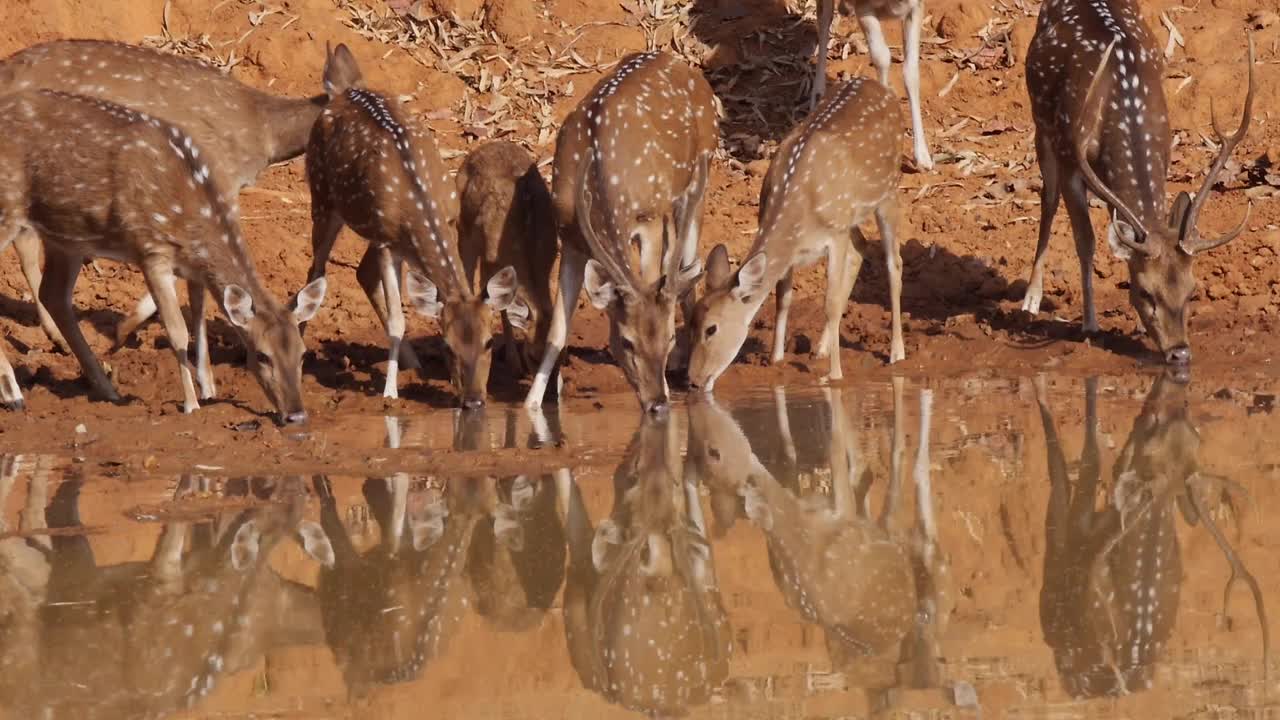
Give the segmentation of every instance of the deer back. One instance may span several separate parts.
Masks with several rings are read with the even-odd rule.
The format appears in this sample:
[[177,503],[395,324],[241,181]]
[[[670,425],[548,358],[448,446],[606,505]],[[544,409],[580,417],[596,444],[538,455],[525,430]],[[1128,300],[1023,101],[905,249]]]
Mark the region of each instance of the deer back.
[[199,61],[125,43],[94,40],[57,40],[29,47],[0,62],[0,95],[21,90],[47,89],[99,98],[138,110],[183,128],[209,155],[210,168],[221,185],[233,191],[253,182],[259,172],[269,164],[302,155],[310,128],[325,103],[325,97],[289,98],[262,93]]
[[715,96],[705,78],[696,70],[665,52],[646,52],[623,57],[612,71],[600,80],[566,119],[557,138],[552,184],[557,222],[562,230],[562,242],[571,243],[575,250],[596,258],[602,248],[591,248],[579,230],[577,200],[583,191],[579,184],[590,183],[602,221],[604,250],[626,265],[630,238],[617,236],[618,228],[661,222],[671,215],[673,203],[690,183],[699,164],[717,147],[718,135]]

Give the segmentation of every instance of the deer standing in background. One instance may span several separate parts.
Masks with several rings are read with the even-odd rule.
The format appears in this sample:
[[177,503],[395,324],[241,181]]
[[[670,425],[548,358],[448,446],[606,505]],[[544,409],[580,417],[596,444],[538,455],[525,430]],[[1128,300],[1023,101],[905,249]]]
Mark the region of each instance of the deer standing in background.
[[1026,78],[1036,129],[1036,152],[1042,176],[1040,228],[1034,263],[1023,304],[1023,310],[1037,314],[1043,295],[1044,263],[1059,199],[1064,198],[1081,267],[1084,302],[1082,323],[1085,334],[1098,332],[1092,283],[1095,242],[1087,196],[1091,192],[1106,202],[1112,216],[1107,235],[1112,251],[1129,265],[1130,298],[1143,325],[1167,363],[1185,365],[1191,362],[1187,325],[1190,301],[1196,290],[1193,265],[1194,255],[1223,245],[1242,234],[1249,212],[1235,229],[1215,238],[1201,238],[1196,226],[1199,214],[1230,155],[1249,130],[1254,92],[1253,45],[1249,38],[1247,90],[1239,129],[1231,135],[1223,132],[1212,109],[1214,130],[1220,141],[1219,151],[1194,199],[1182,191],[1166,211],[1166,175],[1172,149],[1167,107],[1163,93],[1164,61],[1154,37],[1141,19],[1137,0],[1050,0],[1042,5],[1036,31],[1028,49]]
[[925,13],[923,0],[818,0],[818,36],[816,52],[817,66],[810,101],[812,107],[816,107],[825,91],[827,54],[831,27],[837,5],[842,13],[855,15],[866,37],[872,62],[877,71],[879,82],[888,88],[889,78],[890,52],[881,27],[881,21],[893,19],[902,20],[904,49],[903,70],[904,84],[911,114],[915,163],[922,169],[927,170],[934,168],[924,131],[919,86],[920,40]]
[[[40,284],[40,297],[76,356],[94,395],[115,402],[120,397],[79,329],[71,296],[85,258],[103,256],[139,265],[157,302],[179,369],[186,413],[199,408],[193,374],[197,375],[203,400],[213,396],[203,313],[206,288],[212,293],[249,350],[249,368],[285,423],[306,421],[302,395],[302,341],[297,324],[313,317],[323,300],[326,286],[322,277],[300,291],[296,310],[287,310],[262,286],[238,227],[234,200],[223,196],[192,138],[174,125],[109,102],[52,91],[21,91],[0,99],[0,136],[10,140],[0,148],[0,250],[26,231],[38,232],[46,251],[46,274]],[[189,331],[177,300],[174,279],[187,278],[196,345],[189,349]],[[0,368],[9,375],[0,381],[0,391],[17,386],[6,361]]]
[[[468,281],[473,283],[478,266],[480,277],[488,277],[508,266],[515,268],[520,281],[516,302],[502,313],[504,334],[509,370],[529,373],[543,354],[551,321],[552,299],[551,278],[558,252],[558,245],[550,191],[538,170],[536,161],[525,149],[511,142],[497,141],[481,145],[469,154],[457,174],[456,181],[460,198],[459,251]],[[512,326],[527,332],[522,351],[516,347]]]
[[693,348],[688,372],[691,387],[707,391],[735,359],[771,286],[776,288],[777,312],[771,362],[780,363],[784,352],[794,269],[827,258],[826,323],[814,357],[830,356],[829,380],[842,379],[839,324],[869,244],[858,225],[874,215],[886,257],[892,314],[891,363],[905,358],[900,305],[902,267],[898,243],[899,214],[897,192],[901,172],[897,154],[902,135],[900,111],[890,91],[871,79],[855,78],[825,99],[816,111],[782,141],[762,185],[757,234],[750,250],[737,272],[730,269],[727,248],[718,244],[708,256],[705,294],[696,303],[691,320]]
[[614,502],[610,515],[594,529],[576,484],[571,490],[568,526],[570,566],[564,596],[565,633],[571,661],[584,687],[623,707],[653,717],[679,717],[691,707],[705,704],[728,676],[732,633],[721,597],[696,483],[683,475],[673,419],[644,416],[614,476]]
[[[50,89],[97,98],[138,110],[183,129],[203,152],[217,186],[233,193],[254,182],[260,170],[271,164],[287,161],[303,154],[312,126],[328,97],[324,95],[307,98],[281,97],[261,92],[202,62],[143,47],[116,42],[74,39],[45,42],[25,49],[0,62],[0,96],[20,90]],[[64,351],[71,351],[38,297],[41,278],[38,237],[26,231],[14,240],[24,274],[35,297],[43,331]],[[117,329],[116,343],[121,346],[132,332],[156,312],[155,299],[148,293]]]
[[1183,574],[1175,515],[1179,509],[1188,525],[1202,520],[1232,569],[1224,594],[1224,615],[1232,583],[1241,578],[1252,592],[1261,629],[1263,667],[1269,658],[1269,628],[1260,587],[1205,509],[1200,495],[1216,484],[1220,493],[1229,482],[1203,474],[1198,467],[1199,434],[1188,418],[1186,383],[1163,374],[1155,381],[1113,470],[1113,483],[1103,508],[1097,508],[1102,471],[1097,406],[1097,378],[1085,381],[1085,437],[1078,476],[1073,482],[1049,404],[1043,377],[1036,379],[1036,393],[1045,435],[1051,493],[1045,521],[1046,545],[1044,583],[1040,597],[1041,624],[1064,687],[1073,697],[1096,697],[1137,692],[1151,687],[1156,665],[1176,623]]
[[485,296],[475,295],[461,263],[454,224],[458,216],[458,198],[430,130],[412,121],[396,100],[366,89],[356,61],[344,44],[327,53],[323,83],[331,99],[313,128],[305,161],[312,199],[313,259],[308,281],[324,277],[327,262],[342,226],[347,225],[369,242],[356,276],[388,334],[391,345],[383,397],[397,398],[399,364],[411,369],[421,367],[411,345],[404,343],[405,323],[400,287],[404,259],[411,261],[405,288],[413,305],[426,316],[438,319],[450,356],[451,380],[463,406],[474,407],[484,404],[491,356],[491,315],[496,312],[527,316],[528,310],[516,300],[517,274],[509,265],[487,279]]
[[[652,52],[627,55],[594,87],[565,120],[557,139],[552,182],[556,220],[562,241],[558,291],[552,313],[546,348],[524,404],[530,408],[540,407],[561,353],[565,350],[569,324],[584,282],[592,305],[606,311],[610,321],[609,348],[648,413],[664,413],[668,408],[667,360],[675,341],[674,321],[677,303],[688,313],[694,281],[700,271],[697,242],[710,161],[718,143],[717,112],[713,92],[701,73],[666,53]],[[632,268],[630,244],[639,245],[640,273]]]

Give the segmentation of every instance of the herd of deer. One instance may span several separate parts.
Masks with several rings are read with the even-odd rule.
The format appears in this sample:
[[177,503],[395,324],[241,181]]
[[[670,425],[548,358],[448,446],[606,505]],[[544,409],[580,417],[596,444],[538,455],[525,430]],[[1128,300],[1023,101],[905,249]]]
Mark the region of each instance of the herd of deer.
[[[834,386],[808,404],[789,404],[780,391],[774,405],[729,412],[708,395],[690,402],[684,458],[674,422],[644,417],[615,472],[609,515],[593,522],[572,469],[502,478],[462,475],[419,481],[399,473],[364,481],[359,502],[341,512],[329,478],[258,479],[227,479],[224,495],[248,503],[210,518],[191,518],[180,503],[157,537],[150,561],[108,565],[96,558],[80,517],[81,465],[70,465],[60,480],[46,457],[0,455],[0,508],[21,477],[28,485],[17,534],[0,521],[0,701],[25,717],[160,717],[198,702],[231,674],[256,666],[265,652],[284,645],[329,646],[350,690],[360,697],[377,685],[415,681],[445,654],[471,612],[503,634],[529,632],[560,606],[569,659],[584,687],[634,711],[667,718],[709,701],[728,681],[731,655],[752,644],[749,629],[731,627],[712,545],[745,519],[762,535],[774,584],[792,614],[820,630],[834,669],[886,707],[895,687],[940,688],[944,634],[955,607],[949,555],[941,545],[930,472],[932,391],[920,391],[912,488],[905,487],[908,410],[903,382],[894,382],[888,451],[872,462],[860,439],[884,426]],[[1269,654],[1269,628],[1261,589],[1217,524],[1213,507],[1234,485],[1199,469],[1199,434],[1187,414],[1186,383],[1156,379],[1112,469],[1115,491],[1100,508],[1096,500],[1103,471],[1095,379],[1085,381],[1084,443],[1078,473],[1070,469],[1042,380],[1036,384],[1049,472],[1039,621],[1065,690],[1078,699],[1132,693],[1148,688],[1177,619],[1184,574],[1176,513],[1207,530],[1231,566],[1222,610],[1237,579],[1249,586],[1258,618],[1264,668]],[[270,553],[288,539],[321,567],[314,586],[284,580],[274,571]],[[453,446],[475,451],[490,433],[482,411],[456,414]],[[387,418],[387,446],[397,448],[419,421]],[[208,478],[187,475],[178,483],[177,500],[210,489]],[[530,444],[550,443],[559,432],[549,424],[532,428]],[[320,523],[303,520],[309,494],[320,497]],[[515,409],[507,409],[506,446],[517,444]],[[915,500],[909,511],[898,507],[905,491]]]
[[[610,319],[609,348],[648,413],[662,413],[668,406],[667,362],[677,346],[692,388],[707,391],[735,359],[771,286],[778,308],[771,359],[782,359],[794,269],[827,258],[826,324],[814,356],[830,358],[829,378],[840,379],[839,323],[869,244],[859,227],[874,217],[888,268],[892,315],[891,363],[903,358],[898,191],[902,117],[888,83],[889,52],[879,22],[901,17],[905,28],[905,73],[917,165],[932,167],[923,129],[918,76],[922,0],[840,0],[865,30],[879,81],[857,77],[824,97],[825,45],[836,1],[819,2],[820,38],[814,112],[784,138],[763,182],[756,240],[735,271],[722,245],[709,252],[702,296],[695,299],[701,215],[718,128],[715,95],[701,73],[663,51],[625,56],[580,102],[559,131],[549,189],[526,150],[504,141],[478,147],[451,181],[430,130],[409,116],[395,99],[365,86],[355,60],[344,45],[327,52],[322,95],[301,100],[259,93],[206,66],[138,47],[99,41],[56,41],[28,48],[0,63],[0,249],[15,243],[46,334],[76,356],[95,396],[115,401],[119,395],[78,327],[71,299],[84,260],[105,256],[141,266],[150,293],[118,328],[119,343],[157,310],[177,359],[186,412],[215,395],[203,310],[207,289],[248,348],[248,366],[285,422],[305,420],[302,393],[303,327],[325,301],[327,261],[341,228],[347,224],[369,243],[356,275],[386,330],[390,344],[384,396],[396,398],[398,370],[421,365],[405,335],[403,294],[420,313],[437,319],[450,355],[452,382],[465,407],[484,403],[497,314],[512,365],[534,366],[526,406],[539,407],[554,376],[581,289]],[[1218,238],[1200,238],[1195,223],[1224,164],[1250,127],[1254,86],[1252,42],[1241,126],[1221,139],[1218,155],[1194,198],[1183,191],[1168,208],[1164,180],[1172,151],[1160,53],[1135,0],[1046,0],[1026,60],[1042,183],[1040,232],[1024,308],[1034,314],[1041,304],[1045,255],[1059,198],[1065,200],[1082,269],[1084,331],[1097,331],[1091,284],[1095,240],[1088,213],[1089,192],[1111,207],[1108,243],[1129,265],[1132,304],[1168,364],[1189,364],[1188,305],[1195,290],[1192,257],[1240,235],[1245,223]],[[262,285],[239,229],[236,194],[267,165],[304,153],[311,193],[313,263],[305,287],[283,304]],[[0,402],[12,407],[23,402],[13,369],[0,352]],[[174,286],[177,276],[187,281],[191,325],[184,318]],[[513,328],[525,331],[524,351],[516,350]],[[687,345],[676,343],[677,307]],[[558,255],[558,284],[550,287]]]

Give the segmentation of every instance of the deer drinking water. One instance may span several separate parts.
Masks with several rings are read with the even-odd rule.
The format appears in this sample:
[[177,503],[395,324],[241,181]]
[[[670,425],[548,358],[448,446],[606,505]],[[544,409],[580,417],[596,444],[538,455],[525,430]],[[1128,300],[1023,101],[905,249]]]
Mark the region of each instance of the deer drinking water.
[[[289,312],[261,284],[238,227],[234,202],[223,196],[192,138],[176,126],[106,101],[45,90],[18,92],[0,99],[0,135],[10,140],[0,150],[0,251],[24,231],[35,231],[44,242],[47,263],[39,294],[80,364],[95,395],[114,402],[120,397],[80,330],[72,304],[72,293],[84,258],[104,256],[140,265],[163,319],[178,365],[186,413],[200,407],[192,374],[196,369],[203,399],[213,396],[202,310],[207,287],[250,351],[248,367],[285,422],[305,421],[302,393],[302,357],[304,348],[297,324],[314,316],[325,296],[325,280],[312,281],[299,294],[297,309]],[[197,343],[189,358],[189,336],[174,287],[174,277],[186,277]],[[10,405],[21,401],[8,393],[18,385],[7,362],[0,364],[0,396]]]
[[882,20],[897,19],[903,22],[903,77],[912,120],[914,159],[917,165],[924,170],[932,169],[933,164],[924,131],[919,86],[920,39],[925,13],[923,0],[818,0],[818,38],[816,51],[817,67],[811,95],[811,105],[816,107],[825,90],[827,54],[831,26],[838,6],[842,13],[856,16],[867,40],[871,60],[877,71],[879,82],[887,87],[889,83],[890,51],[883,34],[881,24]]
[[857,77],[826,98],[816,111],[781,142],[762,185],[758,229],[751,250],[737,271],[730,270],[726,247],[718,244],[708,256],[705,294],[696,304],[692,315],[693,349],[689,367],[690,385],[707,391],[734,360],[745,341],[752,321],[768,295],[768,287],[776,286],[777,315],[771,360],[780,363],[785,346],[788,313],[792,298],[792,270],[827,258],[826,324],[814,356],[830,356],[830,380],[841,379],[839,324],[869,244],[858,225],[874,215],[886,257],[892,314],[892,336],[889,357],[891,363],[905,358],[900,308],[902,270],[897,235],[899,213],[896,194],[901,173],[897,156],[902,132],[899,109],[890,91],[874,81]]
[[1098,332],[1092,285],[1095,240],[1088,209],[1090,191],[1106,202],[1112,216],[1107,235],[1112,251],[1129,265],[1130,298],[1142,324],[1167,363],[1185,365],[1192,360],[1187,328],[1190,301],[1196,290],[1192,267],[1195,255],[1228,243],[1243,231],[1249,212],[1235,229],[1215,238],[1201,238],[1196,226],[1198,216],[1231,153],[1249,130],[1254,92],[1253,47],[1249,39],[1247,90],[1239,130],[1229,135],[1222,131],[1214,114],[1213,127],[1220,140],[1219,151],[1194,199],[1183,191],[1166,210],[1166,174],[1172,150],[1167,108],[1162,88],[1164,62],[1154,37],[1141,19],[1137,0],[1055,0],[1042,4],[1036,31],[1027,53],[1027,82],[1036,129],[1036,152],[1043,180],[1038,244],[1022,309],[1037,314],[1043,295],[1044,262],[1059,198],[1065,199],[1082,275],[1084,333]]
[[[173,124],[191,136],[202,152],[217,186],[234,193],[254,182],[259,172],[268,165],[293,159],[303,153],[312,126],[328,97],[323,95],[307,98],[281,97],[258,91],[201,62],[151,49],[117,42],[72,39],[35,44],[0,62],[0,95],[21,90],[48,89],[93,97],[122,105]],[[41,324],[49,338],[69,353],[69,348],[38,297],[41,278],[38,237],[26,231],[14,241],[23,272],[36,298]],[[156,312],[155,298],[148,294],[117,328],[117,344],[122,344],[133,331]]]
[[485,297],[474,294],[460,259],[454,222],[458,215],[458,199],[430,130],[413,122],[395,100],[365,88],[358,65],[344,44],[328,52],[323,80],[331,101],[314,126],[305,160],[312,198],[313,260],[309,282],[323,277],[334,244],[343,226],[348,225],[369,242],[356,276],[390,337],[390,352],[383,396],[398,398],[398,372],[401,363],[412,370],[420,365],[410,345],[403,343],[405,324],[400,288],[403,260],[411,261],[405,290],[414,305],[422,314],[438,319],[450,356],[452,382],[462,404],[472,408],[484,403],[491,355],[491,317],[494,312],[528,315],[516,298],[517,278],[515,269],[507,266],[487,279]]
[[[701,269],[696,257],[700,221],[711,156],[718,144],[717,115],[713,91],[699,72],[666,53],[650,52],[625,56],[610,73],[601,79],[566,119],[558,136],[553,172],[555,214],[562,241],[558,292],[552,312],[546,350],[524,403],[531,408],[540,407],[561,353],[565,350],[570,319],[584,283],[593,306],[606,311],[610,322],[609,347],[646,412],[661,413],[667,410],[668,390],[665,374],[667,359],[675,341],[674,318],[677,303],[687,310],[693,283]],[[639,245],[640,274],[632,268],[630,244]]]
[[[473,281],[478,266],[480,277],[489,277],[507,265],[514,268],[520,280],[517,296],[519,301],[502,313],[509,370],[531,371],[544,352],[551,319],[552,301],[551,278],[558,251],[558,245],[550,191],[538,170],[536,161],[520,146],[510,142],[499,141],[483,144],[469,154],[455,178],[460,197],[459,250],[468,281]],[[516,350],[512,326],[528,332],[522,351]]]

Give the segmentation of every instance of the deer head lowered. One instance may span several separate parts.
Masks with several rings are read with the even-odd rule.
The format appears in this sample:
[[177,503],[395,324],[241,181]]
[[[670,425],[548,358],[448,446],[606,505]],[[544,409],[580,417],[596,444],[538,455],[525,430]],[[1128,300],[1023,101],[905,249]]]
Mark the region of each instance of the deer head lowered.
[[[715,97],[702,74],[667,53],[651,52],[627,56],[591,90],[565,121],[557,138],[553,178],[554,205],[562,241],[560,279],[545,353],[526,398],[526,407],[540,407],[551,375],[566,344],[569,323],[584,281],[591,304],[607,313],[610,323],[609,347],[646,412],[666,413],[669,400],[665,371],[675,340],[675,311],[678,304],[687,309],[700,267],[696,257],[698,230],[710,159],[717,144]],[[640,273],[633,271],[630,244],[639,244]]]
[[671,420],[644,418],[615,475],[614,509],[594,532],[576,487],[570,498],[570,569],[564,597],[565,629],[571,660],[584,686],[629,709],[655,716],[681,715],[691,706],[704,704],[726,678],[731,647],[728,620],[721,601],[696,487],[681,478],[677,445]]
[[1163,57],[1150,30],[1141,21],[1137,0],[1061,0],[1043,3],[1036,31],[1027,53],[1027,81],[1036,128],[1036,150],[1042,176],[1040,229],[1034,264],[1023,306],[1028,312],[1038,312],[1042,297],[1045,256],[1060,196],[1065,199],[1081,266],[1084,301],[1083,328],[1087,334],[1098,331],[1092,292],[1094,237],[1088,211],[1089,191],[1106,202],[1112,214],[1107,243],[1129,265],[1130,297],[1143,325],[1167,363],[1186,365],[1191,359],[1187,328],[1189,303],[1195,292],[1193,256],[1228,243],[1242,234],[1249,212],[1237,227],[1218,237],[1202,238],[1197,228],[1198,216],[1229,157],[1250,128],[1254,90],[1254,46],[1249,38],[1247,88],[1240,127],[1232,134],[1224,133],[1211,106],[1214,129],[1220,141],[1219,151],[1195,197],[1181,191],[1166,211],[1166,174],[1172,148],[1163,83]]
[[[303,287],[295,310],[287,310],[262,285],[237,224],[237,206],[215,182],[197,144],[179,128],[142,113],[92,98],[42,90],[17,92],[0,99],[0,133],[14,140],[0,149],[0,177],[6,180],[6,191],[0,194],[0,250],[25,230],[37,231],[45,245],[48,271],[39,293],[77,358],[94,394],[117,402],[120,397],[78,327],[71,297],[84,258],[105,256],[140,265],[151,293],[160,307],[167,334],[178,363],[186,413],[199,408],[193,373],[198,377],[202,398],[213,396],[203,313],[206,287],[215,294],[224,313],[249,350],[249,368],[285,422],[306,420],[302,396],[302,341],[297,324],[313,317],[323,300],[326,286],[322,279]],[[196,342],[189,355],[189,332],[174,289],[174,278],[187,278]],[[0,398],[15,387],[6,361],[0,367]],[[74,152],[75,162],[65,162],[67,152]]]
[[[231,194],[254,182],[260,170],[271,164],[289,160],[303,154],[311,127],[328,98],[324,95],[307,98],[283,97],[263,93],[198,60],[131,44],[98,40],[70,39],[39,43],[18,52],[0,62],[0,96],[20,90],[52,90],[98,98],[145,113],[183,129],[206,155],[210,172],[218,186]],[[39,260],[39,240],[33,233],[23,232],[15,241],[23,272],[36,298],[41,324],[49,338],[69,353],[69,347],[38,298],[42,275]],[[157,311],[154,299],[148,294],[117,328],[116,344],[123,344],[131,333]]]
[[1099,449],[1096,378],[1086,380],[1085,442],[1077,481],[1072,482],[1042,380],[1037,381],[1037,396],[1046,437],[1051,494],[1046,517],[1045,583],[1040,598],[1041,623],[1065,689],[1076,698],[1120,695],[1150,689],[1158,659],[1175,626],[1183,577],[1175,517],[1175,506],[1189,524],[1202,520],[1232,568],[1224,594],[1224,614],[1232,583],[1241,578],[1252,592],[1261,630],[1264,668],[1269,656],[1269,631],[1261,589],[1203,507],[1200,494],[1214,482],[1198,468],[1199,435],[1187,416],[1186,385],[1168,375],[1156,379],[1113,470],[1113,483],[1104,508],[1096,508],[1102,465]]
[[412,120],[396,100],[366,88],[356,61],[344,44],[328,51],[323,81],[331,99],[312,130],[306,161],[312,200],[313,260],[309,281],[324,277],[331,250],[343,225],[348,225],[369,242],[356,276],[388,333],[391,348],[383,396],[397,398],[399,363],[412,370],[420,365],[410,346],[403,343],[405,324],[400,289],[402,264],[407,258],[411,265],[406,284],[407,296],[420,313],[438,320],[450,357],[451,378],[462,405],[472,408],[484,404],[490,367],[493,313],[528,316],[528,309],[516,298],[517,274],[509,265],[490,276],[481,295],[473,292],[460,260],[457,241],[458,193],[447,173],[430,129]]

